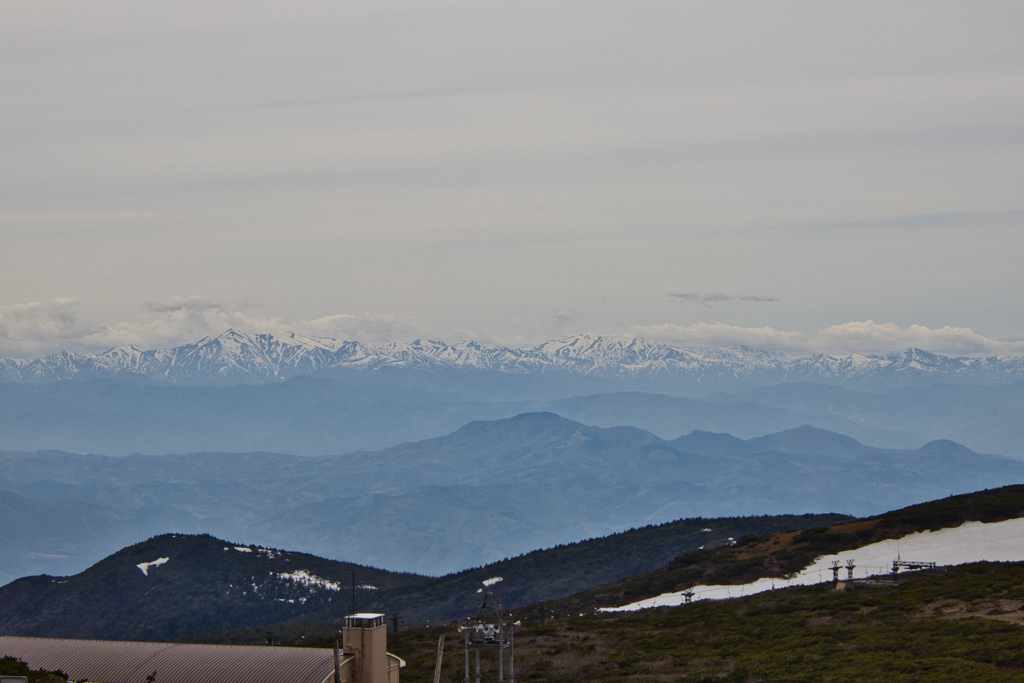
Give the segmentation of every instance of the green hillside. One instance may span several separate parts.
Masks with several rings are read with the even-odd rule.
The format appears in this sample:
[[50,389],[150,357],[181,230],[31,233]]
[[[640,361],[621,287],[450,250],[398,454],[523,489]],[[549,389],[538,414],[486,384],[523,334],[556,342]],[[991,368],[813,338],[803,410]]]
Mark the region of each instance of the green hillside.
[[[471,615],[482,596],[477,590],[484,579],[502,577],[492,590],[522,623],[517,632],[517,680],[522,681],[1003,681],[1024,681],[1024,563],[982,563],[901,575],[899,585],[852,587],[840,591],[830,584],[784,589],[732,600],[617,614],[598,613],[596,607],[615,605],[702,582],[737,583],[794,572],[815,557],[922,530],[954,527],[966,521],[994,522],[1024,515],[1024,486],[1013,486],[943,499],[860,520],[808,516],[684,520],[528,554],[499,563],[440,578],[393,573],[282,551],[232,545],[208,536],[162,536],[123,550],[75,578],[30,577],[0,589],[0,615],[3,633],[154,639],[176,638],[204,642],[264,642],[269,630],[278,642],[328,645],[336,637],[338,619],[351,610],[349,583],[353,568],[358,575],[357,609],[400,615],[401,631],[391,637],[389,649],[410,662],[402,677],[408,683],[431,680],[438,635],[449,636],[442,681],[462,681],[462,656],[453,621]],[[312,589],[300,575],[335,587]],[[531,602],[533,596],[547,594],[556,598]],[[618,572],[628,573],[609,582],[604,579]],[[705,549],[688,550],[703,539]]]
[[[517,680],[542,682],[605,681],[732,681],[941,682],[1024,681],[1024,563],[980,563],[901,575],[899,585],[851,587],[840,591],[831,583],[769,592],[727,601],[703,601],[684,606],[625,613],[596,613],[594,606],[620,604],[700,582],[742,583],[764,575],[781,575],[819,555],[920,531],[957,526],[966,521],[997,522],[1024,514],[1024,486],[1013,486],[929,502],[869,519],[767,537],[748,537],[734,545],[682,555],[661,569],[557,600],[513,610],[522,625],[516,633]],[[431,680],[438,637],[445,633],[449,650],[443,663],[444,681],[463,680],[462,644],[453,628],[409,628],[394,636],[389,647],[410,662],[402,677],[408,683]]]
[[[1024,681],[1024,563],[978,563],[930,576],[907,575],[900,586],[833,590],[832,584],[788,589],[725,601],[701,601],[690,605],[625,614],[526,619],[516,633],[516,680],[522,683],[626,682],[645,683],[672,681],[887,683],[979,683]],[[432,679],[438,635],[447,635],[442,682],[463,681],[463,653],[459,636],[451,627],[407,630],[390,639],[388,648],[409,662],[401,677],[404,683],[428,683]],[[485,657],[483,664],[495,681],[493,659]]]
[[749,536],[738,539],[736,546],[728,545],[681,555],[661,568],[579,593],[557,603],[554,609],[564,613],[580,612],[602,606],[620,605],[699,584],[744,584],[763,577],[779,577],[794,573],[812,562],[816,557],[853,549],[883,540],[899,538],[920,531],[954,527],[968,521],[995,522],[1024,516],[1024,485],[1015,485],[932,501],[866,519],[775,535],[771,537]]

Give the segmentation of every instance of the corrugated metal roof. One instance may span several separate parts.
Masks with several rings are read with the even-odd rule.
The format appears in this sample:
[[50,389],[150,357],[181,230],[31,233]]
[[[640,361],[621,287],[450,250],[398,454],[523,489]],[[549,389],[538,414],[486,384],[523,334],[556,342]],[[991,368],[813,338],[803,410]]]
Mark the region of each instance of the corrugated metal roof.
[[[11,655],[19,658],[35,669],[62,670],[74,681],[83,679],[100,683],[142,683],[155,671],[155,683],[324,683],[334,676],[334,650],[289,647],[209,645],[33,638],[0,636],[0,656]],[[342,658],[342,664],[351,659],[350,655]]]

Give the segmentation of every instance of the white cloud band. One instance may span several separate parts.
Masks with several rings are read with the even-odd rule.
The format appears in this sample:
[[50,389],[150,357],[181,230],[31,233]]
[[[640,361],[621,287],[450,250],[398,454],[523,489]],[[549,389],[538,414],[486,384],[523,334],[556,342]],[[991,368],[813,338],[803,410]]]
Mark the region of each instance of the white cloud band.
[[416,322],[406,317],[384,314],[338,314],[307,320],[265,316],[238,306],[200,296],[172,297],[164,301],[145,303],[145,314],[137,319],[108,325],[99,323],[83,313],[81,303],[74,299],[59,299],[49,303],[31,303],[0,306],[0,356],[25,358],[41,356],[60,350],[87,352],[103,351],[111,347],[133,345],[143,349],[171,347],[196,341],[202,337],[219,334],[230,328],[249,333],[270,332],[287,332],[349,340],[370,341],[384,338],[399,339],[419,335]]
[[[144,349],[173,347],[233,328],[248,333],[285,332],[344,340],[373,341],[383,339],[409,340],[427,335],[419,322],[407,316],[366,312],[358,314],[341,313],[310,319],[294,319],[261,315],[245,306],[216,301],[202,296],[189,296],[144,304],[144,314],[134,320],[104,325],[84,313],[80,301],[66,297],[45,303],[37,302],[0,306],[0,356],[30,358],[62,350],[92,352],[129,344]],[[1024,355],[1024,338],[1002,339],[988,338],[968,328],[946,326],[934,329],[921,325],[902,326],[868,320],[834,325],[815,332],[789,331],[766,327],[745,327],[720,323],[637,325],[613,330],[609,336],[640,337],[681,347],[749,346],[756,348],[803,353],[847,354],[854,353],[874,354],[918,348],[947,355]],[[517,346],[530,343],[522,337],[514,341],[489,338],[475,340]]]
[[841,355],[854,353],[875,354],[918,348],[947,355],[1012,354],[1024,354],[1024,340],[988,338],[968,328],[946,326],[935,329],[916,324],[904,327],[891,323],[878,323],[868,320],[834,325],[813,333],[778,330],[771,327],[744,327],[719,323],[699,323],[687,326],[667,324],[630,326],[621,332],[626,336],[646,338],[677,346],[733,346],[744,345],[756,348],[805,353],[819,353]]

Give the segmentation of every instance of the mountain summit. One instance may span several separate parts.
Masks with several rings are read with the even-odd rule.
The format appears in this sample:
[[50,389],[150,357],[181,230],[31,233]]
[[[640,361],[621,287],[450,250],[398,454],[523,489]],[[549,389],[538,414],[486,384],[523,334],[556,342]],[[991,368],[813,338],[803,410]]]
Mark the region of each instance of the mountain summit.
[[438,340],[359,342],[281,333],[249,334],[230,329],[220,335],[170,349],[140,350],[132,346],[117,347],[99,354],[56,353],[39,359],[0,359],[0,382],[45,383],[71,379],[126,378],[168,384],[201,385],[263,384],[302,375],[336,377],[365,372],[439,372],[468,371],[519,376],[551,375],[611,381],[635,385],[663,381],[694,383],[704,388],[800,381],[891,386],[926,381],[1004,382],[1024,378],[1024,357],[951,358],[914,349],[884,355],[796,356],[742,347],[706,348],[681,348],[642,339],[617,340],[598,336],[580,335],[524,348],[504,347],[469,341],[451,344]]

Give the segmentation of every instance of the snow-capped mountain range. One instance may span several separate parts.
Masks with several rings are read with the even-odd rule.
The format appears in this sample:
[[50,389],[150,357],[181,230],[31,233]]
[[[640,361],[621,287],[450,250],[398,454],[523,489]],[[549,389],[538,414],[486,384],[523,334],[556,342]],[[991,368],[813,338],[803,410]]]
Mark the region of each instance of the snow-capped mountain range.
[[883,355],[797,356],[743,347],[707,348],[679,348],[642,339],[617,340],[585,334],[521,349],[468,341],[451,344],[436,340],[419,340],[409,343],[386,341],[367,343],[282,333],[248,334],[230,329],[221,335],[170,349],[141,350],[133,346],[117,347],[100,354],[57,353],[37,359],[0,358],[0,382],[47,383],[64,380],[103,378],[132,378],[161,383],[193,385],[255,384],[279,381],[300,375],[331,376],[353,371],[410,370],[432,372],[450,370],[494,372],[521,375],[561,373],[575,376],[623,380],[670,379],[710,383],[807,381],[900,384],[926,379],[934,381],[1002,382],[1024,379],[1024,357],[948,357],[916,349]]

